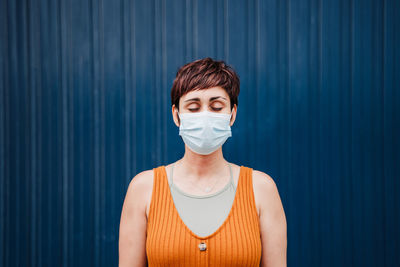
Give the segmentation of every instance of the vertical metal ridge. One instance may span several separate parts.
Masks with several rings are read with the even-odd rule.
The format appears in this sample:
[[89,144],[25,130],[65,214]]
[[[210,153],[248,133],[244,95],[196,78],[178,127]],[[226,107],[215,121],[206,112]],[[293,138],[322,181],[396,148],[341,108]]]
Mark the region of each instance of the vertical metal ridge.
[[[354,171],[353,164],[354,164],[353,157],[354,153],[353,138],[353,103],[354,95],[353,97],[354,91],[354,26],[354,13],[353,15],[354,9],[354,0],[350,0],[350,22],[351,26],[350,33],[350,73],[351,71],[350,80],[350,98],[349,102],[351,107],[349,110],[350,114],[349,116],[350,124],[350,131],[349,135],[350,141],[350,161],[349,168],[350,168],[349,172],[352,178],[353,176],[353,169]],[[357,187],[353,179],[351,184],[351,199],[352,201],[351,210],[354,211],[354,193]],[[352,250],[356,249],[356,245],[354,236],[354,217],[352,218],[353,222],[351,244]],[[352,264],[355,265],[355,256],[352,252],[351,257]]]
[[185,35],[186,39],[185,48],[185,62],[187,62],[191,59],[193,58],[193,39],[191,34],[193,22],[192,20],[193,16],[191,16],[192,12],[190,11],[192,10],[191,5],[192,1],[190,0],[186,0],[185,5]]
[[[42,115],[41,108],[42,102],[40,97],[43,91],[42,72],[43,65],[42,60],[42,32],[41,21],[38,19],[38,26],[37,30],[38,34],[34,35],[37,39],[35,43],[37,46],[37,54],[35,65],[37,71],[34,76],[37,77],[36,85],[36,89],[33,95],[32,103],[33,103],[32,107],[35,112],[35,118],[33,121],[32,137],[35,143],[35,154],[33,155],[36,160],[36,164],[34,164],[36,170],[34,174],[37,178],[35,185],[36,188],[35,193],[36,200],[37,210],[37,220],[35,223],[35,231],[37,231],[37,240],[35,244],[37,247],[36,251],[37,255],[36,264],[40,267],[43,263],[43,242],[44,238],[42,228],[43,230],[42,221],[43,216],[42,193],[42,186],[43,176],[42,167],[43,163],[42,150]],[[40,14],[40,8],[37,13]]]
[[192,59],[198,59],[199,54],[198,47],[199,46],[198,41],[198,29],[199,25],[198,16],[198,1],[196,0],[192,0],[192,27],[192,40],[193,50]]
[[[10,91],[5,90],[5,95],[4,118],[5,124],[7,127],[5,133],[5,143],[4,147],[6,156],[5,159],[6,166],[5,167],[5,182],[4,180],[5,188],[5,196],[7,196],[4,202],[5,212],[4,218],[8,218],[5,221],[5,240],[6,244],[11,244],[11,229],[10,231],[11,219],[10,212],[11,208],[9,195],[10,195],[11,166],[10,162],[10,138],[11,140],[10,126]],[[5,88],[9,87],[11,82],[9,78],[10,72],[10,60],[9,43],[10,42],[5,42],[7,52],[5,62],[5,72],[6,76],[5,81]],[[5,245],[4,248],[4,253],[5,255],[4,260],[5,266],[9,266],[11,255],[10,257],[11,246]],[[6,12],[7,19],[6,22],[6,30],[7,41],[9,37],[9,21],[8,12]],[[7,5],[7,11],[9,9]]]
[[124,0],[121,5],[121,14],[123,38],[122,46],[123,56],[122,55],[124,78],[123,77],[124,89],[124,128],[125,138],[124,136],[125,144],[125,175],[124,173],[126,184],[129,184],[130,179],[132,178],[131,155],[132,148],[131,145],[131,133],[130,122],[132,113],[132,109],[130,104],[132,101],[132,81],[130,73],[132,68],[131,65],[132,56],[131,58],[131,28],[129,23],[130,19],[129,13],[131,10],[130,1]]
[[[130,22],[131,28],[130,27],[131,33],[131,60],[133,63],[131,67],[132,84],[131,82],[133,92],[132,97],[132,107],[137,107],[136,94],[137,89],[136,82],[136,70],[137,72],[136,65],[136,33],[135,12],[135,8],[136,0],[132,0],[131,3],[131,18]],[[132,113],[134,113],[132,117],[132,126],[134,130],[132,130],[132,140],[136,143],[137,139],[137,134],[136,130],[137,126],[137,117],[135,112],[136,108],[132,108]],[[137,158],[138,155],[136,145],[134,147],[133,144],[131,148],[133,151],[133,159],[138,159]],[[137,172],[137,161],[133,160],[132,167],[133,174]]]
[[36,144],[37,139],[36,132],[36,109],[37,111],[35,93],[37,89],[37,81],[35,68],[37,59],[35,56],[36,45],[37,41],[34,34],[37,27],[36,21],[33,20],[35,18],[33,5],[32,6],[30,1],[28,9],[31,12],[29,18],[29,31],[28,35],[29,43],[29,69],[28,74],[30,86],[30,95],[29,93],[30,101],[29,105],[30,123],[29,131],[30,145],[30,169],[29,167],[30,173],[29,177],[31,187],[30,190],[30,205],[26,205],[30,208],[30,216],[31,220],[30,227],[30,238],[29,242],[30,246],[30,261],[35,266],[37,262],[37,246],[40,245],[36,243],[37,229],[37,185],[36,167],[37,165],[36,157],[37,149]]
[[167,113],[168,107],[169,89],[167,85],[169,84],[167,80],[167,49],[167,22],[166,1],[162,1],[162,10],[161,14],[162,20],[162,32],[161,30],[162,38],[162,84],[161,88],[162,90],[162,103],[161,107],[163,116],[162,117],[162,125],[161,130],[163,134],[163,137],[161,141],[162,148],[161,151],[162,155],[161,160],[162,164],[166,164],[167,158],[168,160],[167,153],[167,140],[168,136],[167,125],[167,121],[171,118],[167,115],[172,113]]
[[[149,10],[147,21],[148,33],[147,39],[149,48],[148,61],[149,65],[148,68],[145,64],[145,70],[153,72],[152,79],[147,79],[146,75],[143,76],[143,82],[147,88],[149,95],[155,96],[157,91],[157,83],[159,79],[157,71],[156,61],[158,56],[156,37],[156,27],[157,23],[156,18],[157,0],[152,0],[148,2]],[[142,153],[146,154],[147,158],[143,160],[142,168],[147,165],[147,162],[155,163],[156,153],[153,152],[157,150],[156,147],[157,139],[158,135],[156,122],[157,110],[156,104],[157,98],[152,101],[148,103],[147,107],[142,106],[141,111],[143,115],[147,113],[150,116],[146,116],[146,126],[141,128],[142,132]],[[151,151],[151,153],[146,153],[146,151]]]
[[[310,3],[310,9],[309,14],[310,20],[308,24],[310,28],[309,35],[309,43],[307,53],[308,51],[309,58],[307,66],[309,70],[308,73],[308,87],[311,93],[309,95],[308,100],[310,104],[307,115],[311,118],[310,129],[308,137],[308,150],[310,151],[311,159],[309,162],[307,167],[310,171],[310,182],[312,177],[318,174],[320,168],[316,167],[320,165],[320,157],[318,157],[319,147],[318,133],[317,132],[320,126],[320,121],[317,115],[313,119],[313,115],[318,113],[320,105],[320,88],[319,84],[320,78],[320,69],[319,65],[321,50],[319,33],[320,29],[320,7],[320,0],[312,0]],[[311,212],[311,221],[308,228],[315,231],[310,233],[310,239],[313,244],[317,244],[319,241],[315,232],[321,232],[318,220],[320,211],[315,202],[318,197],[316,194],[312,194],[319,185],[311,182],[310,185],[306,185],[310,190],[309,202],[307,205],[313,212]],[[308,252],[306,256],[310,258],[308,265],[316,266],[320,265],[320,256],[312,257],[313,252]],[[313,251],[312,247],[309,251]]]
[[218,20],[216,19],[218,16],[218,1],[214,1],[213,6],[213,18],[215,21],[215,26],[213,34],[214,41],[213,44],[213,50],[214,50],[212,54],[214,54],[214,58],[219,59],[218,46],[218,40],[219,42],[218,33]]
[[11,31],[9,35],[11,44],[9,49],[11,60],[10,64],[11,74],[10,85],[15,89],[10,92],[9,111],[18,121],[11,120],[9,125],[10,133],[10,166],[15,167],[10,170],[10,187],[15,191],[10,195],[11,204],[10,209],[14,208],[10,214],[10,219],[14,219],[15,223],[11,224],[10,230],[12,238],[15,240],[11,248],[13,253],[12,257],[15,257],[17,266],[19,264],[20,252],[20,223],[21,225],[20,216],[20,187],[18,186],[20,183],[20,148],[19,137],[20,131],[18,122],[21,118],[20,113],[20,107],[17,96],[20,92],[20,82],[21,72],[19,67],[20,65],[20,57],[19,57],[17,44],[18,42],[19,22],[16,18],[17,14],[16,7],[16,3],[10,3],[8,12],[11,16],[9,26]]
[[[386,133],[386,115],[385,117],[386,112],[385,93],[386,86],[385,79],[386,79],[385,70],[386,70],[385,65],[387,64],[386,59],[386,47],[387,43],[386,41],[387,35],[386,30],[387,24],[386,26],[387,10],[386,12],[387,5],[385,0],[382,3],[382,26],[381,30],[383,35],[381,48],[382,64],[381,94],[382,116],[382,125],[383,133],[381,137],[382,139],[381,141],[383,145],[382,148],[382,177],[384,177],[383,182],[383,190],[387,189],[386,165],[385,163],[386,159],[385,139]],[[383,206],[384,211],[383,222],[383,236],[386,238],[388,234],[387,228],[388,224],[387,216],[388,212],[387,205],[385,205],[387,200],[385,194],[383,201],[384,205]],[[388,250],[386,242],[384,242],[384,255],[388,254]],[[386,258],[384,264],[386,267],[388,264]]]
[[[69,178],[73,176],[72,160],[74,157],[73,152],[73,148],[69,147],[73,144],[73,125],[71,121],[73,121],[73,115],[69,116],[70,112],[69,105],[71,101],[72,89],[72,61],[71,56],[72,50],[70,42],[71,32],[70,28],[68,26],[70,22],[70,11],[66,3],[62,4],[60,2],[60,19],[61,27],[60,35],[61,43],[60,47],[61,51],[61,59],[62,65],[66,68],[61,70],[62,83],[61,89],[63,97],[62,106],[62,130],[63,141],[62,149],[63,153],[62,166],[63,172],[62,183],[63,191],[62,195],[63,211],[63,221],[62,225],[63,233],[62,261],[68,263],[68,259],[70,259],[71,247],[72,242],[70,238],[73,231],[73,209],[71,208],[70,201],[72,197],[70,193],[74,185]],[[70,154],[70,149],[72,150]]]
[[[264,73],[260,75],[262,69],[260,61],[261,55],[260,49],[261,43],[261,36],[260,27],[261,29],[260,20],[260,4],[259,0],[255,0],[254,10],[255,16],[255,34],[254,32],[255,39],[254,44],[255,42],[255,52],[254,69],[253,74],[254,72],[255,78],[254,76],[255,99],[260,99],[260,76],[266,74]],[[260,120],[258,112],[257,112],[260,106],[259,101],[254,101],[254,121],[256,122]],[[258,141],[260,136],[257,130],[257,125],[255,122],[253,126],[254,134],[254,139]],[[254,144],[253,149],[253,155],[255,155],[258,151],[259,146]],[[255,156],[252,157],[252,162],[255,162]],[[269,90],[271,89],[266,87],[265,90]]]
[[[247,41],[246,43],[247,47],[246,51],[247,59],[245,63],[246,65],[245,69],[246,77],[245,82],[249,85],[247,86],[251,88],[253,85],[251,81],[248,77],[251,72],[251,65],[254,58],[253,58],[251,53],[253,48],[254,48],[252,44],[252,26],[254,26],[251,19],[251,8],[250,6],[253,1],[254,0],[248,0],[250,1],[246,1],[245,10],[245,16],[247,29],[246,32],[245,37]],[[246,158],[250,160],[251,162],[252,158],[250,151],[252,146],[251,144],[251,140],[248,139],[250,138],[246,138],[246,145],[249,149],[246,150]],[[254,130],[252,126],[253,126],[252,120],[247,120],[246,123],[247,123],[246,127],[252,131]],[[250,106],[254,103],[251,102],[251,97],[247,97],[246,102],[248,106]],[[249,109],[247,116],[252,116],[252,109]]]
[[[20,95],[21,107],[22,112],[20,120],[24,122],[28,129],[25,131],[22,130],[21,139],[22,146],[21,153],[21,185],[19,186],[21,189],[21,213],[22,221],[28,220],[31,216],[29,206],[30,202],[29,200],[31,191],[30,190],[30,184],[28,180],[30,173],[30,164],[29,160],[26,160],[26,155],[30,155],[30,150],[29,143],[30,135],[24,133],[29,131],[29,122],[28,124],[30,114],[29,111],[30,98],[29,91],[30,86],[29,81],[29,37],[29,14],[28,3],[23,3],[21,10],[23,17],[21,21],[21,32],[23,43],[21,54],[21,60],[22,64],[21,71],[22,72],[21,79],[22,83]],[[20,264],[24,265],[31,261],[30,251],[27,242],[22,242],[21,247],[23,257]],[[29,229],[29,225],[22,223],[21,228],[18,230],[22,232],[22,239],[25,240],[29,239],[30,235]]]
[[[5,172],[5,164],[6,159],[5,154],[5,133],[6,129],[5,120],[5,111],[4,107],[6,106],[5,99],[5,71],[3,67],[5,65],[5,61],[3,52],[6,48],[3,48],[3,42],[0,42],[0,106],[3,108],[0,108],[0,171],[0,214],[3,218],[7,218],[5,215],[5,210],[4,205],[5,199],[5,178],[6,180]],[[4,264],[3,260],[5,259],[4,250],[6,246],[5,241],[5,220],[1,218],[0,223],[0,257],[1,261],[0,263]],[[0,27],[4,27],[5,23],[2,19],[6,16],[0,11],[0,22],[2,26]],[[1,29],[0,34],[4,34],[4,29]],[[0,10],[4,9],[4,7],[2,8],[0,3]],[[0,36],[1,40],[3,40],[3,36]]]
[[[42,107],[45,115],[43,117],[43,126],[44,134],[43,136],[47,134],[43,150],[44,154],[44,172],[48,175],[52,176],[53,161],[53,136],[49,134],[52,132],[52,109],[51,105],[52,97],[52,88],[47,88],[42,96],[43,103]],[[52,246],[50,246],[55,224],[51,223],[51,218],[54,216],[52,211],[53,201],[49,201],[52,197],[52,191],[54,179],[45,179],[43,187],[45,194],[45,222],[48,226],[46,228],[46,253],[52,253]],[[46,3],[44,10],[48,13],[42,19],[45,30],[43,35],[44,47],[49,52],[43,55],[43,65],[45,69],[49,69],[51,64],[53,63],[48,54],[52,54],[51,39],[51,30],[50,26],[51,20],[50,3]],[[50,73],[45,71],[43,80],[46,86],[50,85],[51,81]]]
[[[291,20],[290,0],[286,2],[286,7],[285,11],[286,19],[286,25],[285,31],[286,29],[285,52],[285,62],[286,66],[285,71],[285,80],[284,84],[285,92],[284,90],[285,100],[285,106],[289,108],[285,108],[285,116],[287,119],[284,130],[286,136],[290,135],[290,69],[290,48],[291,36],[290,32],[291,28],[290,26]],[[287,159],[289,160],[288,169],[287,173],[289,178],[288,181],[288,188],[291,188],[291,166],[292,166],[290,149],[291,145],[290,139],[289,137],[289,141],[286,147],[287,151],[286,150]],[[289,199],[291,199],[291,194],[289,191]]]
[[227,62],[229,62],[229,9],[228,5],[229,1],[228,0],[224,0],[224,8],[223,12],[224,26],[224,57]]
[[7,150],[7,144],[9,144],[9,129],[7,120],[8,112],[8,105],[6,100],[7,96],[8,80],[9,49],[8,48],[8,13],[7,1],[1,1],[0,4],[0,61],[0,136],[0,215],[2,218],[0,221],[0,264],[7,266],[9,243],[9,230],[8,226],[10,223],[10,218],[8,215],[7,207],[8,193],[9,192],[7,184],[10,177],[7,168],[9,164],[7,159],[9,154]]
[[[322,47],[323,15],[323,0],[318,0],[318,21],[319,19],[318,28],[318,49],[319,47],[318,54],[319,55],[318,62],[318,109],[322,108],[322,81],[323,51]],[[320,138],[322,130],[322,112],[318,112],[318,138],[317,149],[319,155],[322,151],[321,138]],[[317,225],[322,233],[322,226],[323,222],[322,218],[323,208],[318,209],[320,215],[318,219],[319,219]],[[317,172],[320,178],[323,176],[323,169],[320,167]],[[323,247],[323,241],[320,237],[318,241],[319,246]],[[322,257],[319,257],[317,263],[318,265],[322,264]],[[321,182],[318,189],[323,193],[323,186]],[[317,162],[322,166],[322,161],[320,157]]]
[[[153,67],[154,67],[155,78],[154,89],[154,95],[158,96],[162,95],[162,31],[162,1],[155,0],[154,7],[154,19],[153,17],[154,27],[153,26],[154,34],[153,33],[154,40],[154,54],[155,54]],[[155,116],[152,116],[153,122],[153,130],[155,138],[154,140],[155,144],[154,150],[156,155],[152,160],[153,164],[159,165],[161,163],[162,149],[162,137],[163,133],[161,130],[160,123],[162,115],[162,108],[161,101],[162,97],[157,97],[155,100],[155,106],[153,109],[155,113]]]
[[[259,45],[257,42],[258,38],[257,26],[258,12],[255,7],[256,3],[256,0],[251,0],[253,1],[248,1],[247,9],[248,23],[249,27],[248,32],[248,38],[249,42],[248,45],[250,49],[248,52],[248,75],[252,74],[252,79],[248,79],[249,86],[253,88],[254,92],[254,96],[257,100],[258,94],[259,96],[257,85],[258,72],[257,55],[257,46]],[[250,124],[250,128],[254,135],[255,140],[257,140],[257,128],[255,122],[258,118],[257,113],[257,101],[252,102],[249,96],[249,106],[253,106],[252,116],[255,120],[249,120]],[[251,162],[255,162],[255,156],[258,151],[258,147],[253,142],[249,142],[248,147],[248,158]]]
[[[66,118],[67,128],[69,129],[69,133],[67,137],[68,141],[68,177],[66,182],[67,186],[66,200],[68,203],[68,234],[72,235],[77,232],[75,225],[76,224],[75,218],[79,219],[79,210],[75,208],[73,200],[77,197],[79,197],[79,194],[75,194],[76,183],[74,178],[76,173],[76,168],[80,167],[78,161],[78,165],[75,160],[75,155],[77,149],[75,144],[76,136],[75,118],[76,114],[74,107],[75,107],[75,87],[74,78],[77,70],[76,70],[74,58],[75,52],[72,41],[73,41],[73,25],[72,27],[73,19],[73,13],[72,6],[67,4],[65,5],[66,19],[66,46],[68,62],[67,63],[68,73],[66,74],[67,80],[67,100],[65,109],[67,114]],[[70,264],[74,264],[76,260],[76,249],[79,245],[79,241],[74,243],[69,236],[68,241],[68,259],[72,259]]]
[[100,169],[99,178],[99,228],[100,256],[100,266],[102,265],[101,263],[106,262],[106,256],[103,252],[105,251],[105,246],[106,224],[106,213],[100,211],[106,209],[106,145],[105,124],[106,120],[105,111],[105,90],[104,77],[105,73],[104,68],[104,58],[105,54],[104,41],[104,4],[103,0],[100,0],[98,7],[98,22],[99,44],[99,99],[100,103],[99,116],[100,120],[99,121],[100,130],[99,135]]
[[69,153],[69,137],[68,133],[69,127],[68,118],[68,86],[68,72],[70,68],[69,61],[67,56],[68,52],[67,41],[67,13],[65,3],[60,3],[59,7],[60,21],[60,52],[61,56],[60,60],[61,82],[62,106],[62,152],[63,156],[62,161],[62,185],[63,189],[62,198],[63,207],[62,216],[62,228],[63,232],[62,234],[63,238],[62,243],[62,257],[61,261],[64,266],[68,266],[69,252],[69,231],[70,227],[69,212],[69,188],[68,184],[69,180],[69,161],[70,157]]
[[[285,64],[284,73],[284,104],[286,108],[284,110],[285,122],[283,128],[284,136],[289,139],[286,145],[285,143],[284,150],[285,160],[288,161],[285,175],[289,178],[287,180],[287,184],[288,192],[287,190],[288,207],[287,211],[291,212],[294,201],[293,196],[292,198],[293,193],[292,168],[291,145],[291,138],[290,131],[291,133],[290,120],[290,61],[291,28],[290,26],[291,20],[290,0],[285,2],[285,24],[285,36],[284,53],[285,57],[284,60]],[[288,223],[288,235],[293,228]],[[288,249],[290,249],[290,242],[288,242]],[[290,266],[290,258],[288,263]]]
[[[384,105],[384,93],[385,87],[384,83],[385,63],[384,65],[385,59],[384,51],[385,45],[385,1],[383,1],[378,3],[379,7],[377,10],[379,24],[376,31],[379,38],[376,38],[377,45],[376,60],[380,67],[377,71],[379,72],[376,87],[379,100],[378,104],[379,108],[378,128],[379,130],[378,135],[380,136],[378,145],[379,153],[378,159],[380,159],[378,167],[378,175],[384,178],[380,181],[379,188],[380,189],[377,193],[380,197],[380,203],[385,204],[385,186],[386,182],[385,171],[385,144],[384,139],[385,133],[384,116],[385,112]],[[379,209],[380,224],[380,232],[378,232],[378,236],[386,236],[386,215],[388,212],[386,205],[382,205],[382,209]],[[377,245],[377,249],[382,253],[378,258],[383,258],[383,265],[388,265],[387,261],[385,257],[387,249],[387,245],[382,238]]]
[[[323,0],[320,0],[318,13],[319,17],[319,26],[318,30],[319,52],[318,78],[318,108],[322,108],[322,92],[323,80],[322,82],[323,74],[323,51],[322,38],[324,22],[323,11],[324,3],[323,5]],[[323,124],[320,122],[324,122],[322,112],[319,112],[318,121],[319,121],[318,128],[318,136],[321,136],[322,132]],[[320,232],[323,232],[323,209],[319,209],[319,221],[318,223]],[[321,138],[318,138],[318,150],[319,154],[323,153],[322,141]],[[319,178],[324,176],[324,172],[322,167],[318,169]],[[322,195],[324,191],[324,184],[321,182],[319,185],[319,189]],[[323,246],[323,239],[319,238],[318,242],[321,247]],[[322,259],[325,255],[318,258],[318,264],[322,264]],[[318,162],[322,165],[323,162],[321,158]]]
[[399,14],[400,5],[398,1],[385,1],[384,10],[385,14],[384,25],[384,60],[386,68],[384,75],[384,130],[383,135],[386,160],[384,165],[385,195],[385,207],[387,207],[385,226],[386,231],[385,236],[385,240],[391,240],[386,247],[386,256],[393,256],[387,260],[387,266],[392,266],[399,265],[400,261],[399,257],[392,257],[399,251],[400,247],[399,237],[400,233],[398,226],[400,222],[400,214],[391,212],[392,210],[400,211],[400,205],[399,190],[400,186],[399,179],[391,179],[391,177],[400,177],[400,169],[397,163],[400,159],[399,155],[400,145],[398,138],[400,129],[399,125],[400,119],[400,96],[399,94],[400,82],[398,78],[399,68],[399,55],[398,48],[400,44],[399,39]]
[[93,91],[92,89],[93,97],[93,164],[93,171],[94,201],[93,199],[94,207],[93,217],[94,227],[94,253],[93,251],[94,259],[94,266],[100,266],[101,245],[100,222],[100,197],[101,165],[100,158],[101,154],[100,143],[100,132],[99,128],[101,123],[99,111],[100,99],[101,92],[100,91],[100,63],[99,65],[100,57],[99,44],[100,40],[99,35],[99,23],[98,19],[99,13],[99,8],[97,5],[98,1],[94,0],[91,0],[91,25],[92,67]]
[[123,75],[122,79],[123,95],[123,141],[124,156],[123,160],[125,165],[124,175],[125,183],[121,185],[121,188],[125,189],[125,185],[129,183],[129,170],[128,166],[130,165],[129,159],[130,157],[129,142],[130,144],[129,131],[129,126],[128,128],[129,120],[129,104],[128,100],[130,100],[129,93],[129,88],[130,78],[128,74],[129,70],[129,62],[130,60],[129,45],[126,44],[130,41],[129,31],[127,31],[128,25],[130,25],[126,22],[129,3],[128,4],[126,0],[122,0],[120,4],[120,10],[121,18],[120,16],[121,38],[121,63]]
[[[142,124],[138,123],[138,133],[137,137],[139,142],[136,142],[140,145],[136,146],[139,148],[138,154],[140,159],[139,162],[140,170],[142,170],[149,158],[149,154],[146,154],[144,146],[146,143],[146,136],[147,134],[146,129],[149,125],[147,117],[146,120],[142,120]],[[143,72],[142,68],[144,69],[148,66],[146,65],[138,68],[139,72],[138,79],[140,86],[143,86]],[[145,107],[141,105],[137,105],[136,109],[136,113],[139,119],[141,115],[145,114]],[[138,33],[142,33],[141,28],[149,27],[147,20],[142,27],[138,26]],[[138,90],[138,95],[137,97],[141,99],[145,98],[146,99],[142,91]],[[148,42],[147,36],[148,32],[144,33],[144,38]],[[141,55],[139,52],[138,57],[138,62],[141,62]],[[146,83],[146,91],[152,91]],[[143,47],[139,42],[138,49]],[[139,4],[137,5],[142,8],[144,8]],[[147,3],[151,3],[154,1],[150,1]],[[141,12],[147,11],[146,9]],[[145,51],[142,52],[145,53]],[[150,14],[145,14],[148,15]]]
[[224,1],[215,1],[215,8],[216,28],[215,32],[216,44],[216,53],[215,51],[216,58],[225,60],[224,59],[224,48],[225,44],[224,35],[225,35],[224,28]]

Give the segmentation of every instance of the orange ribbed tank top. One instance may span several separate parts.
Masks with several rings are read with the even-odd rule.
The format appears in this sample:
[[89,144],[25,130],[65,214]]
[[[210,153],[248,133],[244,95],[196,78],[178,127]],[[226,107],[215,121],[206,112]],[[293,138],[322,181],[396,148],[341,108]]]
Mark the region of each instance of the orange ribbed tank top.
[[175,207],[168,183],[165,165],[154,169],[154,181],[147,225],[146,251],[148,266],[259,266],[262,252],[259,221],[255,203],[252,181],[252,168],[241,166],[234,200],[229,214],[221,226],[213,233],[204,237],[200,237],[190,230],[184,223]]

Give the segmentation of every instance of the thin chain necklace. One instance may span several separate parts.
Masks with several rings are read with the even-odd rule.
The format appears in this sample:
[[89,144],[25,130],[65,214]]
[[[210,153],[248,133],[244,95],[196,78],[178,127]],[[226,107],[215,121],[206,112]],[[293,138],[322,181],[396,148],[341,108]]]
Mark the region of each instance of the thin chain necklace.
[[[204,189],[199,187],[199,186],[195,184],[191,181],[189,179],[189,181],[192,185],[198,189],[200,189],[206,193],[208,193],[212,191],[220,179],[216,179],[216,181],[212,187],[206,186]],[[177,163],[174,163],[172,167],[172,173],[173,171],[174,165]],[[228,166],[230,167],[229,164],[228,162]],[[172,177],[171,178],[172,180]]]

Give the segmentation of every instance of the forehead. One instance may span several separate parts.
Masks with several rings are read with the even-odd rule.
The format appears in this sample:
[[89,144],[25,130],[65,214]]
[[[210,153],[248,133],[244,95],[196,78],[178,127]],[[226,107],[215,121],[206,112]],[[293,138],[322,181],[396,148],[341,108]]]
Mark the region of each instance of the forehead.
[[229,96],[225,90],[221,87],[212,87],[212,88],[197,90],[191,91],[181,96],[180,100],[184,101],[188,99],[195,98],[199,98],[205,100],[207,100],[212,97],[219,96],[229,99]]

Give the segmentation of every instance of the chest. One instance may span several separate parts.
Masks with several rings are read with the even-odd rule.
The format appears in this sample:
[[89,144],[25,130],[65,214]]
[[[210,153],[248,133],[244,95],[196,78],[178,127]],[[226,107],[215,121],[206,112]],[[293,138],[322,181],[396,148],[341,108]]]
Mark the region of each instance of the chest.
[[[145,209],[146,218],[148,219],[149,217],[149,213],[151,200],[152,194],[153,185],[154,181],[152,181],[147,188],[148,188],[147,192],[146,192],[145,204],[146,208]],[[260,198],[260,192],[258,191],[254,181],[254,179],[252,179],[252,186],[255,202],[258,218],[260,213],[260,209],[261,201],[259,200]],[[234,178],[235,185],[237,188],[238,182],[238,176],[234,176],[237,178]]]
[[262,252],[259,220],[255,202],[253,185],[249,176],[250,172],[246,169],[243,169],[238,182],[234,201],[228,216],[219,228],[209,235],[200,237],[191,231],[184,223],[180,217],[174,204],[167,180],[164,175],[156,175],[155,180],[156,184],[154,188],[152,199],[148,216],[146,246],[146,252],[148,260],[148,266],[259,266]]

